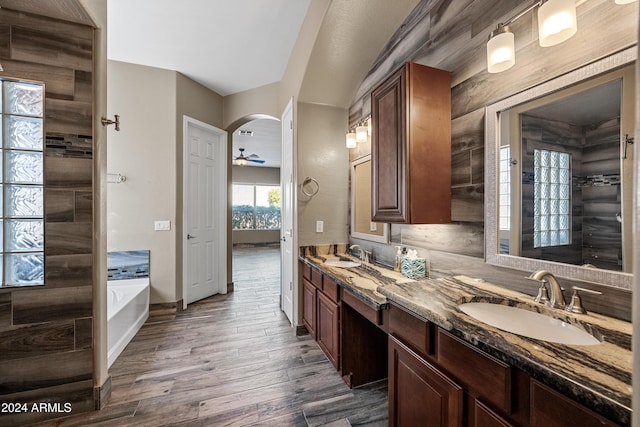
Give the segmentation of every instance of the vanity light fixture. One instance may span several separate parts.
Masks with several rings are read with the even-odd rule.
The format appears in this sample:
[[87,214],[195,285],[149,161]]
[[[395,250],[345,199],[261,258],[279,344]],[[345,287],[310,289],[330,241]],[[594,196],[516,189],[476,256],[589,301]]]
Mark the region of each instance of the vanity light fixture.
[[575,0],[549,0],[547,1],[542,1],[538,11],[539,44],[543,47],[547,47],[559,44],[567,40],[577,32],[577,18]]
[[[497,25],[496,29],[490,34],[487,46],[487,68],[489,73],[499,73],[512,67],[515,63],[515,38],[508,26],[532,10],[538,7],[538,29],[540,46],[545,47],[556,45],[567,40],[577,32],[576,4],[574,0],[539,0],[515,16]],[[628,0],[615,0],[620,1],[630,1]]]
[[515,63],[515,42],[514,35],[509,29],[508,25],[499,24],[497,28],[491,34],[487,46],[487,55],[488,73],[498,73],[506,70],[512,67]]
[[362,142],[366,142],[368,139],[368,127],[363,124],[360,124],[360,125],[356,127],[356,142],[360,143]]
[[348,132],[346,135],[346,148],[354,148],[357,146],[356,133],[354,132]]

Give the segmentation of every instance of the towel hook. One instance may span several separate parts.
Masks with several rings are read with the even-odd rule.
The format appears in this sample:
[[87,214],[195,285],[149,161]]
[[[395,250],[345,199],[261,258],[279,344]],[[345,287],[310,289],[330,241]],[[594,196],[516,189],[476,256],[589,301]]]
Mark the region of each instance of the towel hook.
[[118,115],[114,115],[114,120],[111,120],[104,117],[101,118],[101,122],[103,126],[107,126],[113,124],[115,124],[115,129],[116,131],[120,131],[120,116]]
[[[313,178],[310,177],[306,177],[303,182],[301,186],[302,193],[306,195],[306,196],[311,197],[315,196],[318,192],[320,188],[318,181]],[[308,192],[305,188],[305,186],[310,183],[314,183],[315,185],[315,189],[310,192]]]

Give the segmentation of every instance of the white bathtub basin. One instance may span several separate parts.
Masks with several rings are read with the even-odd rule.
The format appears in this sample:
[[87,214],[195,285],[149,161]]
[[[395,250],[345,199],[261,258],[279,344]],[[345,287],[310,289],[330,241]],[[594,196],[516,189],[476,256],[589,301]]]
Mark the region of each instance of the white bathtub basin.
[[519,335],[550,342],[571,345],[597,345],[601,342],[589,333],[561,320],[535,312],[519,308],[499,304],[483,303],[466,303],[458,306],[461,311],[478,320],[502,330]]
[[325,261],[324,264],[330,266],[336,267],[347,268],[356,267],[361,265],[362,264],[357,262],[351,261],[335,260],[331,260],[329,261]]

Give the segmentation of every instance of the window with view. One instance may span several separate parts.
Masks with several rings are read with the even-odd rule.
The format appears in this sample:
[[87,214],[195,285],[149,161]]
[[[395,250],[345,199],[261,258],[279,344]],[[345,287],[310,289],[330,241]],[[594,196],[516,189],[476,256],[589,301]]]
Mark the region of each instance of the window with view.
[[232,190],[232,197],[233,201],[232,212],[232,226],[233,230],[275,230],[280,229],[280,222],[281,194],[279,186],[259,185],[234,184]]
[[571,185],[571,157],[569,153],[535,149],[534,154],[534,248],[565,245],[570,244],[570,207]]
[[2,287],[40,285],[44,283],[44,231],[43,140],[44,90],[41,84],[20,81],[2,80],[0,87],[1,112],[2,140],[0,151],[1,163],[0,202],[2,215],[0,229],[2,236],[0,240],[0,273],[2,277]]

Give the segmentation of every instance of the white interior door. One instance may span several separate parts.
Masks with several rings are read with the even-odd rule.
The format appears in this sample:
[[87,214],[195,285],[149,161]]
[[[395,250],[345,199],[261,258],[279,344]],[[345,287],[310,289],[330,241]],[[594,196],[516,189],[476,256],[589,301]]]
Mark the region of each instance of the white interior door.
[[204,123],[185,116],[184,121],[184,154],[183,258],[183,302],[184,308],[191,303],[218,293],[226,293],[226,204],[227,200],[226,189],[226,169],[227,137],[226,132]]
[[293,283],[295,263],[294,214],[295,189],[293,143],[293,100],[291,100],[283,113],[281,122],[282,132],[281,191],[281,308],[291,322],[295,325],[294,310],[294,294]]

